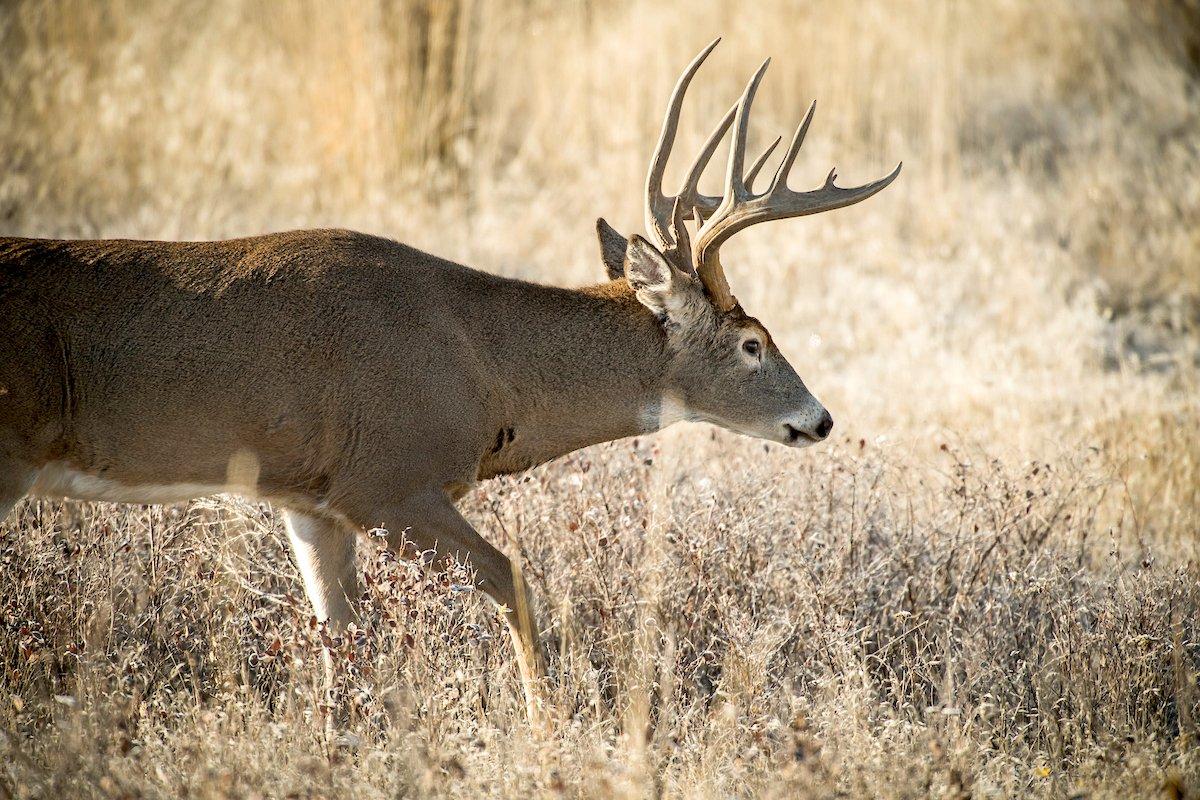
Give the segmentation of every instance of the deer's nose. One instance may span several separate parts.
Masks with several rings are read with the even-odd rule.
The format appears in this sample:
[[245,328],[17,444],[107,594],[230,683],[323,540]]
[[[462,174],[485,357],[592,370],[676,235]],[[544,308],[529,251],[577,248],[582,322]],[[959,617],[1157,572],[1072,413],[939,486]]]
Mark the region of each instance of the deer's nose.
[[828,411],[824,411],[821,419],[818,423],[814,430],[815,434],[821,439],[827,438],[833,427],[833,420]]

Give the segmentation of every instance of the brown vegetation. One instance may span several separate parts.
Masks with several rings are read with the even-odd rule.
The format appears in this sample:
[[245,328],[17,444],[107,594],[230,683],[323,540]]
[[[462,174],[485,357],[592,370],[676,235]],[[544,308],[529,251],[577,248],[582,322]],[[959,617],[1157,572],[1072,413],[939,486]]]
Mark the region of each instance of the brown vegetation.
[[[504,3],[487,0],[276,4],[13,2],[0,9],[0,234],[211,238],[331,224],[385,234],[488,270],[574,285],[602,278],[591,224],[602,213],[626,233],[640,229],[641,180],[671,80],[696,50],[718,32],[726,38],[690,95],[681,150],[691,152],[765,54],[775,58],[756,105],[753,149],[793,127],[813,97],[819,110],[792,184],[816,186],[835,162],[849,185],[906,165],[889,191],[851,210],[754,229],[722,254],[735,293],[767,326],[839,423],[832,441],[800,454],[695,425],[596,448],[470,493],[463,510],[492,540],[523,560],[552,643],[551,723],[528,727],[507,637],[464,571],[442,576],[380,550],[363,554],[369,611],[356,635],[331,643],[313,626],[279,525],[269,509],[228,497],[170,509],[26,502],[0,526],[0,796],[500,796],[1142,796],[1200,792],[1200,565],[1200,9],[1194,1],[1006,2]],[[324,645],[349,662],[355,748],[332,749],[324,736],[317,664]]]

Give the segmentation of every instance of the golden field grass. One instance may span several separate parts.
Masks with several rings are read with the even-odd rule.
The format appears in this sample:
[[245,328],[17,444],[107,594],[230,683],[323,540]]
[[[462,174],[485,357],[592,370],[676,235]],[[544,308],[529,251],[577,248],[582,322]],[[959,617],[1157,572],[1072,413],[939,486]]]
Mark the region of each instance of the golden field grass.
[[1200,332],[1200,7],[1193,1],[1010,2],[510,3],[470,0],[383,3],[71,2],[0,5],[0,235],[215,238],[299,227],[342,226],[386,235],[487,270],[573,286],[601,279],[592,222],[602,214],[626,233],[640,229],[640,187],[667,93],[681,65],[717,33],[725,37],[691,92],[679,153],[697,145],[764,55],[775,57],[755,109],[752,148],[792,128],[814,97],[819,108],[792,183],[817,185],[835,163],[849,185],[906,163],[897,184],[855,208],[754,229],[733,242],[725,259],[735,293],[765,324],[839,424],[829,443],[798,453],[696,425],[589,449],[521,476],[480,485],[462,504],[467,517],[524,565],[552,652],[547,725],[527,725],[508,638],[464,571],[438,575],[377,548],[362,548],[366,610],[361,631],[331,645],[348,665],[355,748],[331,748],[321,724],[320,631],[313,628],[279,522],[267,507],[230,497],[165,508],[25,501],[0,527],[0,797],[1070,797],[1200,796]]

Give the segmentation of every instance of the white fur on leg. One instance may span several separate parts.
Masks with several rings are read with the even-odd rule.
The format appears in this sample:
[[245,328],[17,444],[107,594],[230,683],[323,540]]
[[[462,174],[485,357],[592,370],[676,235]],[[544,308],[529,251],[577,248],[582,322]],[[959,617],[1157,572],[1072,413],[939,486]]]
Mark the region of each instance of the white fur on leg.
[[284,514],[284,521],[308,597],[319,620],[328,622],[335,629],[342,628],[354,618],[353,603],[357,594],[357,584],[354,561],[355,535],[350,529],[331,520],[287,510]]
[[[308,596],[318,619],[327,623],[332,633],[342,631],[354,617],[354,602],[357,592],[354,557],[356,539],[352,529],[329,518],[288,510],[284,512],[285,525]],[[325,676],[326,704],[330,711],[325,720],[326,735],[340,744],[348,734],[344,729],[349,718],[349,708],[343,696],[339,667],[330,651],[325,649],[322,658]]]

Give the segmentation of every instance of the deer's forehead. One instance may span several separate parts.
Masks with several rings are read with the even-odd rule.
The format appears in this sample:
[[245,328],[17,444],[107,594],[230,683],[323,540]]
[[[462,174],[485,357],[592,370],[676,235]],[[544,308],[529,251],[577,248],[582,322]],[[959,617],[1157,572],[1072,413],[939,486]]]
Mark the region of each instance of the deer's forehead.
[[725,325],[740,336],[757,335],[768,345],[771,341],[771,335],[764,325],[757,319],[748,315],[739,307],[725,317]]

